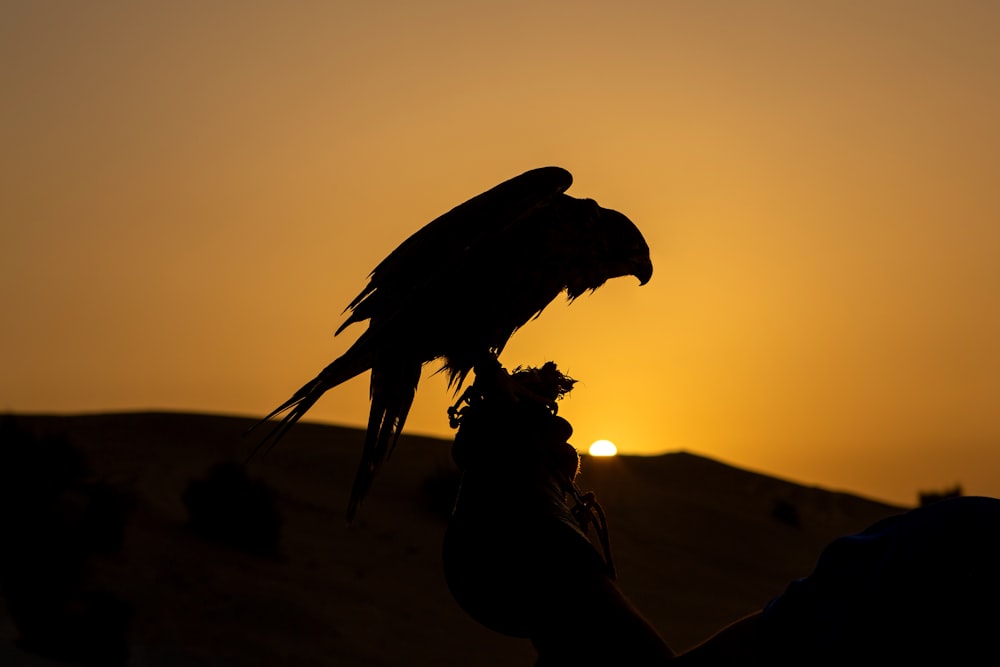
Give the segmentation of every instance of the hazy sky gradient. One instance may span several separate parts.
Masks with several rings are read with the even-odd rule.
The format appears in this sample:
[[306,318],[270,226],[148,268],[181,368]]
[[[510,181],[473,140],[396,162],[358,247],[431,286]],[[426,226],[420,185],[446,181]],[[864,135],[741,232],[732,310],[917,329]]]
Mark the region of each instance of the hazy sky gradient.
[[[566,308],[559,302],[516,335],[501,359],[509,367],[553,359],[581,381],[560,412],[575,425],[578,448],[605,437],[629,454],[684,449],[798,480],[912,504],[916,491],[962,483],[967,491],[1000,496],[1000,4],[989,2],[436,2],[200,2],[128,3],[0,2],[0,225],[0,298],[6,315],[0,331],[0,410],[79,411],[161,408],[261,415],[273,408],[354,340],[358,326],[333,339],[342,312],[377,262],[420,225],[471,196],[526,169],[555,163],[575,173],[574,193],[627,213],[646,234],[657,270],[648,286],[623,278]],[[309,414],[313,418],[362,426],[367,416],[367,375],[331,393]],[[407,431],[448,436],[445,382],[439,375],[423,381]]]

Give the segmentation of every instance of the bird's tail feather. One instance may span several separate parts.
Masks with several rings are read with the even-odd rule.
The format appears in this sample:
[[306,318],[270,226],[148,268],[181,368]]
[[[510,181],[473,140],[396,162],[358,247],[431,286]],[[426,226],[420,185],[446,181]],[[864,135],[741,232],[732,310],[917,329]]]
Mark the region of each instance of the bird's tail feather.
[[353,484],[347,511],[347,522],[352,522],[360,504],[370,489],[375,475],[383,463],[391,454],[397,442],[414,399],[422,365],[418,364],[393,364],[388,367],[377,367],[372,369],[371,391],[371,407],[363,452]]
[[300,388],[287,400],[249,429],[248,433],[283,414],[282,418],[257,444],[247,458],[248,462],[262,450],[265,454],[270,451],[285,434],[297,423],[325,392],[362,373],[371,367],[371,363],[363,355],[355,354],[353,348],[327,366],[314,378]]

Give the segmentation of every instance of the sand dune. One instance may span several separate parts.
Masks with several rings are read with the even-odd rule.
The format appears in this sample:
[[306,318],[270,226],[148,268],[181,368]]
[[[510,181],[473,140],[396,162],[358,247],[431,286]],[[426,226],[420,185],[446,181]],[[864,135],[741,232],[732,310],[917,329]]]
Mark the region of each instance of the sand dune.
[[[273,452],[250,463],[249,473],[274,488],[284,523],[279,557],[267,559],[208,542],[190,532],[181,496],[190,481],[221,460],[244,460],[254,442],[242,436],[253,420],[206,415],[153,413],[61,417],[20,416],[17,423],[34,432],[63,434],[85,454],[96,477],[128,490],[134,500],[121,553],[95,561],[92,578],[133,606],[131,665],[530,665],[534,654],[528,642],[496,635],[467,618],[447,594],[438,556],[446,521],[429,507],[425,481],[453,470],[447,440],[404,436],[353,525],[345,526],[344,509],[363,434],[359,430],[312,424],[300,424]],[[872,501],[759,475],[683,452],[658,456],[584,460],[581,487],[595,491],[608,514],[621,585],[674,649],[684,649],[780,593],[791,579],[807,574],[822,547],[836,536],[853,532],[899,509]],[[2,664],[51,664],[13,647],[14,628],[4,612],[0,653]]]

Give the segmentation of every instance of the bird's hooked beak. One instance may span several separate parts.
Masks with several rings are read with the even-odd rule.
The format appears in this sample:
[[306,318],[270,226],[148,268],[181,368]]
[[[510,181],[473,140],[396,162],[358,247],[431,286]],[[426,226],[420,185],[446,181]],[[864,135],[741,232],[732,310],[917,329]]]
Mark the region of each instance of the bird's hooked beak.
[[653,271],[653,265],[647,254],[645,257],[635,259],[632,263],[632,269],[631,274],[639,280],[640,286],[647,284],[651,278]]
[[632,275],[638,279],[641,287],[650,281],[653,271],[649,247],[636,225],[625,215],[612,209],[599,208],[601,219],[610,238],[611,255],[616,256],[617,260],[614,264],[615,275],[619,276]]

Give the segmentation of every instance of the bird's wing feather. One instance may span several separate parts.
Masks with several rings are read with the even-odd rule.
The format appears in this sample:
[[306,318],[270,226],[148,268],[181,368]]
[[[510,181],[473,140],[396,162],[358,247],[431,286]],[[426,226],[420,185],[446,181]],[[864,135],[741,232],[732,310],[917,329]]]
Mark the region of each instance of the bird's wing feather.
[[362,500],[367,493],[378,470],[394,449],[414,399],[421,372],[422,362],[395,360],[390,363],[377,363],[372,367],[371,388],[371,407],[362,455],[354,480],[348,505],[347,520],[352,521]]
[[284,415],[280,420],[263,438],[256,446],[250,455],[250,459],[262,449],[267,452],[297,423],[325,392],[370,369],[373,362],[371,353],[363,336],[350,349],[327,366],[314,378],[301,387],[287,400],[276,408],[250,429],[252,430],[280,415]]
[[461,204],[427,224],[404,241],[371,272],[368,283],[362,291],[346,308],[352,313],[337,330],[338,334],[350,324],[386,314],[410,294],[420,291],[423,285],[437,279],[472,249],[480,248],[491,239],[503,234],[526,214],[565,192],[572,183],[571,173],[559,167],[544,167],[525,172]]

